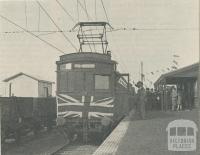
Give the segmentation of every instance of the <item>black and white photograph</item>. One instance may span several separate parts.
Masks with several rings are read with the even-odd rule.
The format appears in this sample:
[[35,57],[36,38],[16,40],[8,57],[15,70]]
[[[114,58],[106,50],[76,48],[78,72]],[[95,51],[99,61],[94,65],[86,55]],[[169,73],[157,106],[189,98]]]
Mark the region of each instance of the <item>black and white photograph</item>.
[[200,80],[199,55],[200,19],[200,0],[0,0],[0,124],[1,128],[0,155],[7,155],[200,155],[200,93],[199,88]]

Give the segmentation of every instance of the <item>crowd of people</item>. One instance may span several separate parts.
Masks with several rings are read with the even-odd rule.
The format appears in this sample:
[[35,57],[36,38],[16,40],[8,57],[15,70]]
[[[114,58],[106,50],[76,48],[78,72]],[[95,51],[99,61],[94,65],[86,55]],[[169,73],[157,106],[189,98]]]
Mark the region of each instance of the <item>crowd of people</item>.
[[136,111],[142,119],[145,119],[145,115],[146,111],[161,110],[167,110],[178,111],[191,109],[193,106],[193,99],[191,93],[188,95],[188,93],[182,89],[178,87],[172,86],[166,87],[164,90],[160,91],[155,91],[157,90],[147,88],[145,89],[143,85],[143,82],[139,81],[135,86],[138,88],[137,92],[135,95],[135,103],[134,101]]
[[138,88],[135,99],[135,107],[136,111],[141,118],[141,119],[145,119],[145,115],[146,111],[161,110],[161,100],[160,93],[156,91],[153,89],[146,88],[146,90],[143,86],[143,82],[139,81],[135,86]]

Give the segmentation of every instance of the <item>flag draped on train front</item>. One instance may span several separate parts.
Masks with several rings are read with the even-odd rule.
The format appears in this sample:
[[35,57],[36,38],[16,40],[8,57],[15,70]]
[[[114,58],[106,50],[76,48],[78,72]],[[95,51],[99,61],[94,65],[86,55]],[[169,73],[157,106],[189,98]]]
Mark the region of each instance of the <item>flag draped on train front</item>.
[[81,96],[81,99],[76,99],[71,96],[64,94],[59,94],[55,97],[57,97],[57,115],[58,117],[71,118],[81,118],[83,117],[83,113],[86,112],[88,116],[88,118],[93,118],[91,117],[98,118],[110,116],[113,116],[114,98],[112,97],[108,97],[100,99],[97,99],[93,96]]

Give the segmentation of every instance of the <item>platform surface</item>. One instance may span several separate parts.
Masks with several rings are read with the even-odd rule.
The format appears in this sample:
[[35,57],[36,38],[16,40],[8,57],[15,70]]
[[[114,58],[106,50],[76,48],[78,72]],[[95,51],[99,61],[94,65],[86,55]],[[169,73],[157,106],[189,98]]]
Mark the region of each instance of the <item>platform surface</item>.
[[173,111],[164,112],[158,111],[148,112],[145,120],[142,120],[137,117],[135,113],[130,115],[125,118],[102,144],[95,152],[94,155],[150,155],[200,155],[199,148],[195,151],[187,152],[168,151],[167,135],[166,128],[169,122],[178,119],[184,119],[193,120],[197,125],[198,119],[198,113],[196,109],[191,111],[179,111],[181,112]]

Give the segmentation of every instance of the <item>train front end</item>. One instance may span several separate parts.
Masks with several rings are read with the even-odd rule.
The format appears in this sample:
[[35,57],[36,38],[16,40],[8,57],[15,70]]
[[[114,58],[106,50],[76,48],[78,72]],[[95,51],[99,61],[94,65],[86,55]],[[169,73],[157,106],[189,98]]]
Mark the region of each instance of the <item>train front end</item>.
[[116,61],[111,60],[111,56],[109,52],[105,54],[80,52],[81,53],[76,53],[68,54],[61,56],[59,61],[57,61],[57,120],[63,124],[74,128],[80,135],[85,134],[100,133],[105,132],[106,128],[109,128],[114,120],[114,107],[115,96],[114,92],[115,78]]

